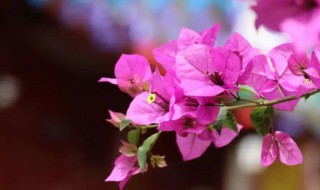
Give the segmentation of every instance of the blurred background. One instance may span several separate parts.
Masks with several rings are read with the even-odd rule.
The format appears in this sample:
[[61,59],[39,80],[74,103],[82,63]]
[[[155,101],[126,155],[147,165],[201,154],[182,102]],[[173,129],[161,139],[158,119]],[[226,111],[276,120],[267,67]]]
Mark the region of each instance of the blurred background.
[[[276,45],[286,41],[283,36],[261,28],[257,31],[254,27],[255,14],[249,9],[251,2],[243,0],[62,0],[0,0],[0,190],[117,190],[118,183],[104,183],[105,178],[112,172],[114,159],[119,155],[118,148],[126,135],[104,121],[109,117],[107,110],[125,112],[131,100],[129,96],[121,92],[113,85],[96,83],[101,76],[113,77],[113,68],[121,53],[138,53],[147,56],[151,63],[156,64],[151,54],[153,48],[171,39],[176,39],[182,27],[189,27],[199,32],[220,21],[222,26],[219,36],[218,44],[222,45],[233,31],[237,31],[247,38],[253,45],[266,52]],[[294,113],[277,112],[276,127],[295,138],[303,152],[304,164],[292,167],[282,165],[278,161],[270,167],[264,169],[260,165],[261,137],[254,132],[249,121],[250,109],[236,111],[237,118],[245,127],[239,138],[225,148],[217,149],[211,147],[201,158],[184,163],[175,144],[175,134],[169,133],[161,136],[155,148],[157,153],[165,155],[169,167],[162,169],[151,169],[143,175],[135,175],[124,189],[184,190],[320,190],[320,155],[319,96],[313,96],[306,102],[302,101]]]

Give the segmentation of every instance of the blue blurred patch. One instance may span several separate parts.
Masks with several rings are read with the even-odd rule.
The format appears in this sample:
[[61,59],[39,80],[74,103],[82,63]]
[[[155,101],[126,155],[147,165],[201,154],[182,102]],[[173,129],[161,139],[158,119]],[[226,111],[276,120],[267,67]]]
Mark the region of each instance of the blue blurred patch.
[[50,2],[51,1],[53,0],[27,0],[28,3],[32,6],[36,7],[40,7],[44,6]]

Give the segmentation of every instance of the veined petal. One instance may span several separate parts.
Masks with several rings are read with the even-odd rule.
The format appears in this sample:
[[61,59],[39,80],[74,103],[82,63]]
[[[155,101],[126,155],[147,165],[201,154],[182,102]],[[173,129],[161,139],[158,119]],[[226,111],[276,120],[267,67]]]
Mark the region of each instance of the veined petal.
[[199,123],[204,124],[208,124],[213,123],[216,119],[218,115],[219,111],[219,107],[217,106],[199,105],[198,109],[197,110],[197,118],[199,122]]
[[276,139],[278,144],[279,150],[280,161],[285,164],[288,165],[294,165],[301,164],[303,161],[303,157],[301,152],[299,148],[292,138],[291,139],[289,135],[285,133],[277,131],[276,131],[274,135]]
[[274,75],[268,70],[269,68],[267,61],[267,57],[263,55],[258,55],[251,60],[252,66],[252,70],[250,75],[246,82],[246,84],[250,85],[252,87],[259,93],[264,89],[267,82],[270,81],[271,78],[274,78]]
[[288,62],[289,58],[293,52],[293,48],[292,44],[286,43],[287,44],[283,44],[276,47],[271,50],[268,55],[270,57],[271,61],[272,64],[275,69],[275,71],[278,75],[280,78],[284,72],[287,68],[288,66]]
[[194,96],[207,97],[216,96],[226,90],[220,86],[216,85],[210,85],[202,81],[194,80],[188,80],[186,79],[181,81],[181,86],[183,89],[186,96]]
[[[220,134],[215,130],[212,131],[212,140],[215,146],[219,148],[228,145],[237,135],[237,133],[229,128],[223,127]],[[237,125],[238,132],[242,129],[242,125],[238,124]]]
[[153,49],[153,53],[155,60],[159,62],[166,70],[172,70],[175,68],[176,56],[178,50],[177,47],[177,41],[173,40],[166,43],[157,48]]
[[179,35],[177,45],[179,50],[182,50],[186,48],[192,44],[201,42],[200,41],[200,37],[202,36],[196,32],[190,29],[186,28],[182,28]]
[[115,66],[115,74],[119,88],[123,91],[128,93],[132,96],[134,96],[138,93],[137,90],[135,90],[131,92],[130,89],[135,88],[143,88],[144,83],[150,79],[152,75],[150,66],[146,58],[140,55],[132,54],[122,54]]
[[212,48],[209,46],[201,44],[193,44],[195,45],[190,45],[187,49],[181,52],[181,57],[182,55],[187,62],[187,63],[193,66],[194,68],[195,69],[199,71],[205,75],[205,73],[212,73],[214,72],[213,63],[213,58],[212,54],[213,48]]
[[149,94],[148,92],[143,92],[134,98],[129,107],[127,111],[126,118],[132,120],[134,123],[142,125],[146,125],[154,123],[158,123],[161,119],[166,113],[167,111],[157,103],[153,103],[149,104],[147,101]]
[[175,69],[177,76],[180,80],[187,79],[200,80],[204,80],[205,78],[205,76],[203,72],[199,70],[195,69],[195,67],[190,64],[189,63],[185,58],[182,51],[181,53],[181,51],[177,53],[176,62],[176,69]]
[[264,166],[268,166],[272,164],[276,159],[278,154],[278,146],[274,139],[273,138],[272,134],[267,134],[263,139],[261,155],[261,165]]
[[113,170],[106,180],[104,181],[121,181],[125,179],[129,174],[130,172],[134,167],[134,165],[137,160],[137,158],[135,157],[128,157],[124,155],[120,155],[116,160],[115,162],[115,166]]
[[209,46],[213,46],[215,42],[220,28],[220,24],[215,24],[215,25],[206,30],[201,33],[201,42],[199,43],[204,44],[205,44]]
[[240,58],[230,51],[227,54],[225,70],[224,71],[224,86],[228,89],[233,89],[237,82],[240,74],[241,67]]
[[185,161],[194,159],[200,157],[206,150],[210,145],[212,141],[208,141],[200,139],[199,138],[197,134],[189,133],[188,134],[186,137],[183,137],[179,135],[176,136],[176,139],[178,147],[183,157],[184,162]]

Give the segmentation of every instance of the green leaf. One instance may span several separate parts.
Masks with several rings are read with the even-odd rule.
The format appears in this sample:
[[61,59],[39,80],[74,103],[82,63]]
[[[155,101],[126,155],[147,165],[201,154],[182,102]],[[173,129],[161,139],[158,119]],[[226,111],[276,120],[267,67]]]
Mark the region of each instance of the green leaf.
[[120,125],[120,131],[121,131],[127,127],[127,126],[131,124],[131,120],[126,119],[122,119],[124,120],[121,120]]
[[134,130],[130,130],[128,133],[128,141],[132,144],[137,145],[140,137],[140,129],[132,129]]
[[138,154],[137,152],[138,158],[138,162],[142,172],[144,172],[146,167],[146,164],[147,156],[150,150],[152,149],[160,134],[160,132],[158,132],[148,137],[138,149]]
[[238,133],[237,124],[237,122],[235,118],[231,112],[227,112],[226,118],[225,119],[223,123],[223,126],[229,128],[234,131]]
[[219,113],[215,122],[213,125],[215,129],[216,129],[219,134],[221,133],[222,127],[224,123],[224,121],[227,115],[227,110],[226,106],[221,106],[223,107],[220,107]]
[[259,134],[263,136],[268,133],[269,129],[270,126],[273,125],[272,120],[273,122],[274,111],[273,107],[257,107],[255,108],[254,108],[250,115],[251,121],[255,129]]

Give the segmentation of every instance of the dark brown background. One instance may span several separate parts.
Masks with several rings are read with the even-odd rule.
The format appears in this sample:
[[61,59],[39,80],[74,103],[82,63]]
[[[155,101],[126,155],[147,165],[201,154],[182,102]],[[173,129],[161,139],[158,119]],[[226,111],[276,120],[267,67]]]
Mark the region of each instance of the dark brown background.
[[[105,183],[104,180],[112,170],[114,160],[118,155],[117,149],[120,145],[120,138],[126,136],[104,121],[108,116],[107,109],[125,112],[130,100],[128,96],[120,92],[117,87],[106,84],[100,84],[96,82],[101,76],[113,77],[113,67],[121,52],[113,53],[94,47],[90,41],[85,31],[81,27],[69,29],[61,24],[57,18],[54,6],[41,10],[30,7],[24,1],[8,0],[0,0],[0,75],[10,75],[15,77],[20,85],[20,92],[18,100],[10,107],[0,110],[0,190],[94,190],[117,189],[117,183]],[[222,189],[223,167],[226,149],[215,149],[211,147],[200,159],[184,163],[175,145],[174,134],[168,134],[161,136],[160,142],[156,146],[157,152],[166,156],[169,167],[162,169],[151,169],[146,174],[134,176],[125,189],[152,189],[156,190],[167,189]],[[121,51],[129,53],[130,43],[128,49]]]

